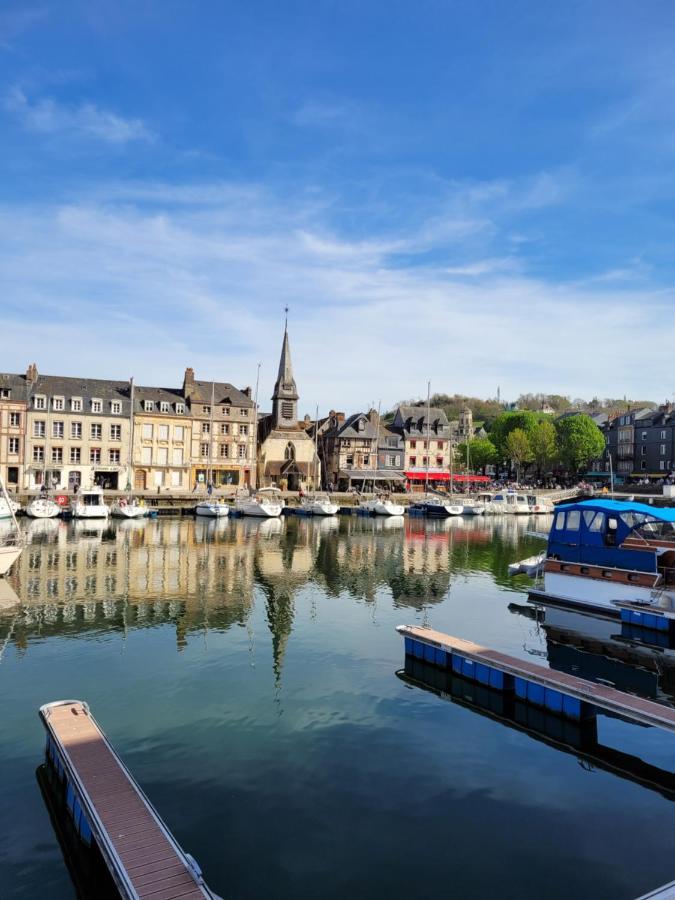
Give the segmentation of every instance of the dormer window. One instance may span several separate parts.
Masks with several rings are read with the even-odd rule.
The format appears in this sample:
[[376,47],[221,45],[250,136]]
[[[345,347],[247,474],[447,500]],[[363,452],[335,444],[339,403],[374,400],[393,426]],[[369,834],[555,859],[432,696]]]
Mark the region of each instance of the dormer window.
[[245,408],[241,410],[242,417],[243,416],[248,416],[249,410],[246,408]]
[[112,415],[117,415],[121,414],[122,408],[121,401],[117,400],[110,401],[110,409]]
[[211,410],[210,406],[203,406],[202,410],[204,415],[210,415],[211,411]]
[[53,408],[56,411],[63,411],[65,407],[65,397],[57,396],[52,398]]
[[169,413],[170,411],[170,405],[167,401],[164,401],[160,402],[160,411],[163,413]]
[[184,414],[185,408],[183,403],[176,403],[175,406],[175,410],[177,414]]
[[103,408],[103,401],[99,398],[92,398],[91,402],[91,406],[92,412],[97,413],[101,413]]
[[3,399],[10,399],[11,395],[11,389],[7,388],[4,388],[0,389],[0,398]]
[[155,405],[154,401],[145,399],[143,403],[143,407],[145,412],[147,412],[154,411],[155,407]]
[[34,398],[34,408],[38,410],[44,410],[47,408],[46,399],[45,395],[36,395]]
[[71,397],[71,411],[76,412],[82,412],[82,398],[78,397]]
[[358,420],[357,429],[360,433],[361,432],[365,430],[365,422],[362,418]]
[[230,414],[230,407],[223,407],[222,410],[223,415],[229,416]]

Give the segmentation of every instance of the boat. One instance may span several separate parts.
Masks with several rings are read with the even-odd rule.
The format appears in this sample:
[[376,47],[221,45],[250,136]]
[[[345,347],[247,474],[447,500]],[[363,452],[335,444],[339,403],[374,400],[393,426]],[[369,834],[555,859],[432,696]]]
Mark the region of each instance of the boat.
[[70,507],[71,514],[75,518],[107,518],[110,511],[109,507],[104,503],[103,490],[99,486],[88,490],[80,490],[76,496],[71,500]]
[[642,624],[644,613],[655,612],[648,620],[654,628],[663,626],[663,618],[675,618],[675,508],[659,508],[636,502],[597,499],[571,503],[558,508],[549,534],[544,563],[544,579],[543,588],[530,591],[530,600],[541,600],[604,610],[625,618],[623,611],[633,612],[637,615],[636,624]]
[[23,539],[16,520],[14,506],[17,506],[10,500],[3,481],[0,477],[0,498],[5,504],[11,518],[13,525],[13,530],[4,535],[0,544],[0,576],[6,575],[12,566],[19,558],[23,550]]
[[508,490],[493,495],[490,506],[489,513],[494,514],[528,515],[533,514],[526,494],[520,493],[514,490]]
[[531,577],[535,577],[542,569],[545,558],[545,552],[538,554],[513,563],[509,564],[508,569],[508,575],[513,576],[520,574],[525,574]]
[[469,499],[467,499],[462,501],[462,515],[483,515],[485,512],[485,506],[481,502]]
[[382,496],[367,500],[361,500],[358,508],[372,515],[393,516],[402,516],[405,511],[405,506],[394,503],[388,496]]
[[120,498],[116,500],[111,504],[110,511],[111,515],[118,518],[129,519],[142,518],[147,516],[148,511],[146,506],[138,502],[132,497]]
[[26,509],[26,514],[30,517],[36,519],[48,519],[57,517],[61,513],[61,508],[57,502],[49,497],[37,497],[30,502]]
[[240,496],[235,499],[235,510],[243,515],[266,518],[272,518],[280,516],[285,505],[279,489],[275,487],[260,488],[258,491],[249,496]]
[[301,508],[307,515],[326,516],[333,516],[337,514],[339,510],[338,505],[332,502],[329,495],[324,493],[314,493],[301,498]]
[[228,516],[229,512],[229,507],[226,503],[215,501],[202,501],[195,506],[195,514],[198,516],[214,518],[219,518]]
[[420,504],[423,508],[427,516],[435,517],[462,516],[464,508],[462,503],[457,503],[451,498],[447,499],[436,495],[432,495],[425,498]]
[[0,519],[12,519],[16,513],[20,511],[21,507],[19,503],[10,498],[5,490],[4,496],[0,494]]

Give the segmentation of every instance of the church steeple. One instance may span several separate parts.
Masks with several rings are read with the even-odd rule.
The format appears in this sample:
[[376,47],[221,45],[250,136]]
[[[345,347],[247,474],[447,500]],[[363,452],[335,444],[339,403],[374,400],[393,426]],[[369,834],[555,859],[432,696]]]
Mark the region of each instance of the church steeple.
[[297,410],[297,402],[299,398],[293,372],[286,319],[284,335],[277,379],[272,397],[273,403],[273,428],[296,428],[298,415]]

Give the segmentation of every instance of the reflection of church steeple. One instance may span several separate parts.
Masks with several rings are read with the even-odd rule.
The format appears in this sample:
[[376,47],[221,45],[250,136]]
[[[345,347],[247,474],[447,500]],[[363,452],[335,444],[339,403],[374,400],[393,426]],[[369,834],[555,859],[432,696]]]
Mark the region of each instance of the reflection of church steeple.
[[293,372],[288,333],[286,324],[284,335],[277,379],[274,389],[273,398],[273,428],[297,428],[297,402],[299,398]]
[[272,637],[273,666],[276,684],[280,685],[283,661],[289,638],[292,631],[294,611],[293,594],[284,590],[276,591],[272,588],[268,593],[266,605],[267,618]]

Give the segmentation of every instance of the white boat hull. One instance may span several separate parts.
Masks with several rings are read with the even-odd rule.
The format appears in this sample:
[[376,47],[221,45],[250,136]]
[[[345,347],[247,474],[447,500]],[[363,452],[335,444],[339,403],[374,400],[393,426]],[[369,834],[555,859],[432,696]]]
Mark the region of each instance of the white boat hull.
[[276,518],[281,516],[282,510],[281,504],[271,503],[264,503],[252,500],[238,503],[236,507],[237,511],[246,516],[262,518]]
[[104,504],[98,505],[86,505],[77,503],[71,505],[71,512],[74,518],[87,519],[95,519],[108,518],[110,510],[108,506]]
[[335,504],[331,503],[311,502],[310,503],[302,504],[302,508],[306,513],[317,516],[333,516],[337,514],[340,508]]
[[0,576],[6,575],[9,571],[11,567],[18,559],[22,552],[23,547],[9,546],[0,547]]
[[0,519],[8,518],[12,518],[12,511],[15,513],[21,509],[20,504],[9,499],[9,505],[4,497],[0,496]]
[[400,516],[404,515],[405,510],[404,506],[392,503],[391,501],[381,500],[371,500],[360,503],[360,508],[368,513],[383,516]]
[[544,572],[544,594],[552,599],[586,607],[596,607],[617,613],[617,607],[613,601],[652,603],[660,608],[671,609],[675,608],[675,593],[671,591],[658,591],[658,603],[656,600],[657,592],[649,587],[634,584],[611,581],[591,580],[587,577],[551,572]]
[[114,502],[110,510],[110,514],[114,517],[126,519],[133,519],[145,517],[147,514],[147,508],[134,504],[121,505]]
[[226,504],[212,503],[201,503],[196,506],[195,511],[196,515],[201,517],[216,518],[220,518],[228,516],[229,512],[229,508]]
[[61,510],[59,506],[54,500],[43,498],[37,498],[30,503],[26,509],[26,514],[30,517],[36,519],[44,519],[55,518],[60,514]]

